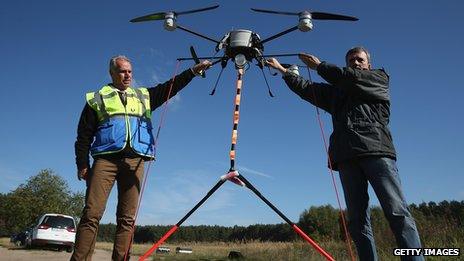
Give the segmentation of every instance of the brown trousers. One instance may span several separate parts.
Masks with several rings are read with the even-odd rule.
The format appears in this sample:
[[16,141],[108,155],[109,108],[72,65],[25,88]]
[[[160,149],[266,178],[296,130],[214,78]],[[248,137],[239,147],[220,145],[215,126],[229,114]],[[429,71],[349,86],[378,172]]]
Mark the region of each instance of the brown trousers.
[[104,159],[100,158],[95,160],[92,168],[87,179],[87,186],[85,204],[82,216],[77,229],[75,248],[71,260],[91,260],[95,245],[100,220],[104,212],[109,195],[115,181],[117,181],[118,197],[117,214],[117,226],[113,249],[112,260],[124,260],[125,253],[129,246],[132,235],[132,228],[134,223],[139,194],[141,189],[144,166],[144,161],[140,158]]

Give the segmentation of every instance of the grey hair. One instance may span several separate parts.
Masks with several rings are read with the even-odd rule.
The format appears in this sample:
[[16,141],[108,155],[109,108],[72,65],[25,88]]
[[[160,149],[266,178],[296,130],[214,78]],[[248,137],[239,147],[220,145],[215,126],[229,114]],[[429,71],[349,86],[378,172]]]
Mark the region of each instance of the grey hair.
[[109,64],[109,68],[110,72],[114,72],[117,66],[116,62],[118,61],[116,60],[124,60],[130,63],[131,63],[130,59],[123,55],[118,55],[111,58]]
[[362,46],[355,46],[357,47],[352,47],[352,48],[348,50],[345,56],[345,60],[348,65],[348,60],[347,60],[349,55],[356,53],[363,52],[366,54],[368,61],[369,65],[371,62],[371,58],[370,54],[367,49]]

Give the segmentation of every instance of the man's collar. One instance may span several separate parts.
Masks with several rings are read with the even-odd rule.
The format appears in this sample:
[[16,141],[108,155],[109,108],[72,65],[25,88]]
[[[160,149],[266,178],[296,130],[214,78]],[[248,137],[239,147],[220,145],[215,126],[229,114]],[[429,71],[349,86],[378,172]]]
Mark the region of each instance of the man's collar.
[[121,90],[117,88],[111,83],[109,83],[108,86],[109,86],[114,90],[118,92],[123,93],[127,92],[127,88],[126,90]]

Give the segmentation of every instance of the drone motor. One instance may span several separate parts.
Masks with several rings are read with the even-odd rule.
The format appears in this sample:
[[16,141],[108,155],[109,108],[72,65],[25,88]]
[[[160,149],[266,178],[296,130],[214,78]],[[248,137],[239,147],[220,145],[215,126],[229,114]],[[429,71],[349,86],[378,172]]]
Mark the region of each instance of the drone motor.
[[307,32],[313,29],[313,26],[311,13],[304,11],[299,14],[299,20],[298,29],[303,32]]
[[177,27],[176,21],[176,17],[174,13],[172,12],[166,12],[165,15],[164,28],[168,31],[174,31]]

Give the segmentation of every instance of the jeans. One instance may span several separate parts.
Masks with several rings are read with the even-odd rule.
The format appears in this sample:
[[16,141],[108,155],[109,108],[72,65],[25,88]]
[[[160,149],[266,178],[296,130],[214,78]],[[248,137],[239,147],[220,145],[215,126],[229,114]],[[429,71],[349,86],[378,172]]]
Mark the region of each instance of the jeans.
[[[360,260],[378,260],[375,243],[372,231],[370,216],[368,188],[368,182],[372,186],[378,198],[384,213],[388,221],[399,248],[420,248],[421,244],[415,222],[410,212],[402,191],[400,180],[395,160],[384,157],[367,157],[339,163],[339,172],[348,212],[348,224],[350,233],[355,243]],[[424,260],[423,256],[403,256],[401,260]]]

